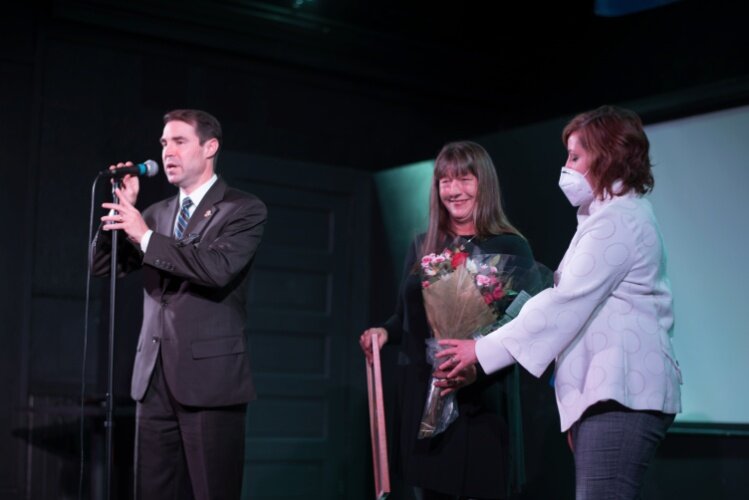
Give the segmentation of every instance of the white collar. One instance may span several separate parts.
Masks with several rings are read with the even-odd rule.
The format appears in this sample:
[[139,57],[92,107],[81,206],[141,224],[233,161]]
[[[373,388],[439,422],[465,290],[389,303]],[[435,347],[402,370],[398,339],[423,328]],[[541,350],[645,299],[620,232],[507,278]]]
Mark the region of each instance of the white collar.
[[179,200],[179,205],[180,207],[184,199],[189,196],[193,204],[192,209],[198,206],[208,191],[218,179],[217,175],[214,173],[212,177],[207,181],[203,184],[196,188],[193,192],[188,195],[180,189]]

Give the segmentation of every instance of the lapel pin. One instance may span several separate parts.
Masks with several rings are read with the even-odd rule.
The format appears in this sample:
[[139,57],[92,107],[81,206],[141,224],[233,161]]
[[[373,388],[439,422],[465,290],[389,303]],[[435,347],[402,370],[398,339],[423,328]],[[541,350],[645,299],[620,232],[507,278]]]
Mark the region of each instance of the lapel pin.
[[204,213],[204,218],[207,218],[211,216],[212,215],[212,211],[210,209],[208,210]]

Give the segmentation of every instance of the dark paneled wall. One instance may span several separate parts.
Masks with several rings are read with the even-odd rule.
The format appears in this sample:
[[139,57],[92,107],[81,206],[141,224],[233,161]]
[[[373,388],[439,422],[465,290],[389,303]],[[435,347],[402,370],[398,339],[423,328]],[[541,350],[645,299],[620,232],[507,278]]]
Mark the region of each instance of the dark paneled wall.
[[[34,115],[34,39],[30,15],[0,22],[0,31],[23,34],[0,45],[0,79],[1,83],[0,104],[2,115],[0,122],[0,134],[2,138],[5,175],[0,187],[0,213],[4,214],[7,242],[2,246],[0,300],[0,342],[4,346],[0,355],[0,389],[7,400],[0,407],[0,449],[5,450],[0,455],[0,496],[13,499],[24,487],[21,481],[25,457],[23,436],[16,437],[12,434],[22,427],[23,419],[22,409],[28,404],[25,398],[27,384],[26,375],[27,360],[24,355],[29,341],[27,334],[29,314],[26,298],[30,292],[29,275],[32,263],[31,257],[33,228],[30,224],[34,210],[32,185],[33,177],[31,169],[33,139],[29,133],[36,122]],[[11,23],[16,23],[15,30],[10,30]]]

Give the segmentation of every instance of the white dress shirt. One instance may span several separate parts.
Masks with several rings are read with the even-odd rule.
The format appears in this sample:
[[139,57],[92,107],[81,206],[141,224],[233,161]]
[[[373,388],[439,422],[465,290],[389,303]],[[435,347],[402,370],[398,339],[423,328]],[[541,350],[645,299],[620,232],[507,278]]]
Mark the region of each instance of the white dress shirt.
[[562,431],[569,429],[588,407],[599,401],[614,400],[632,409],[660,411],[673,414],[681,411],[680,387],[681,375],[671,344],[673,321],[672,296],[666,270],[666,257],[660,232],[649,201],[631,191],[621,196],[594,201],[578,210],[578,228],[555,275],[555,286],[539,293],[527,302],[516,319],[476,342],[476,355],[485,373],[494,372],[516,361],[538,378],[555,358],[555,387]]
[[[198,205],[210,188],[218,179],[217,175],[213,174],[211,178],[188,195],[180,189],[178,207],[181,207],[184,199],[189,196],[193,204],[187,209],[191,217]],[[145,253],[153,231],[149,229],[142,238],[140,244],[141,250]],[[176,227],[177,219],[175,216],[174,226]]]

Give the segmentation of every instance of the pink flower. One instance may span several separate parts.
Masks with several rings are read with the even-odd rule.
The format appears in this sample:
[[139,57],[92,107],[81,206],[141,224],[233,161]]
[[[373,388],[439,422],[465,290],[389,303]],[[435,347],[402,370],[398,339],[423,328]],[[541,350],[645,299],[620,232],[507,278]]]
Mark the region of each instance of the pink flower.
[[428,288],[430,284],[428,280],[426,280],[422,282],[422,287],[424,288]]
[[476,283],[481,287],[485,287],[491,285],[491,278],[485,275],[479,274],[477,275],[476,276]]
[[501,284],[498,284],[496,288],[493,290],[492,295],[494,300],[500,300],[505,294]]

